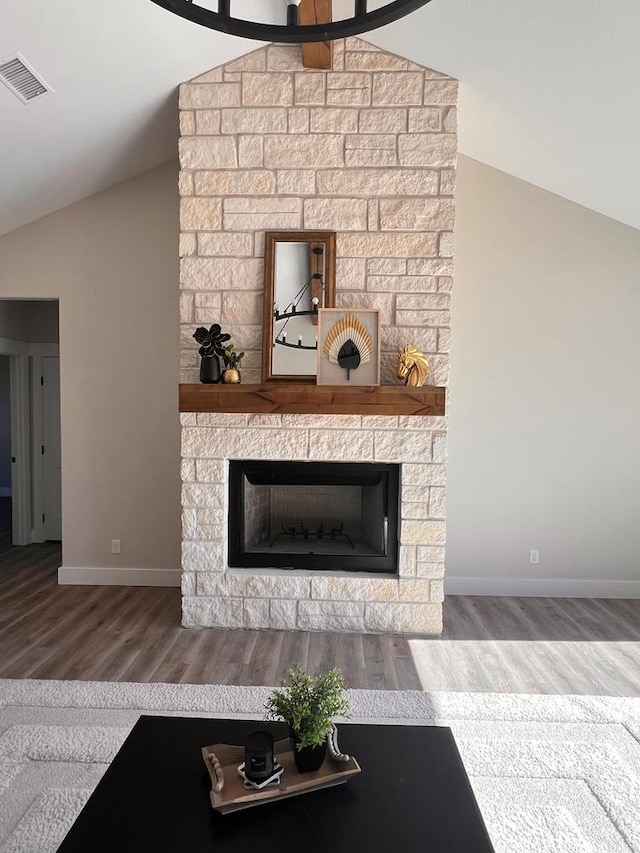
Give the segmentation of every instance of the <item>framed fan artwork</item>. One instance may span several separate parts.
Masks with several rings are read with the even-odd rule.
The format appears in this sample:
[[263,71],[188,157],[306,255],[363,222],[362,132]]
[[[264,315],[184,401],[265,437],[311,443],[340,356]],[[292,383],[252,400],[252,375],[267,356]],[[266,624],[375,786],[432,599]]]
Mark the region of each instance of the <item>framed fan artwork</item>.
[[318,354],[317,385],[380,385],[380,350],[379,311],[371,309],[327,309],[319,309],[318,334]]

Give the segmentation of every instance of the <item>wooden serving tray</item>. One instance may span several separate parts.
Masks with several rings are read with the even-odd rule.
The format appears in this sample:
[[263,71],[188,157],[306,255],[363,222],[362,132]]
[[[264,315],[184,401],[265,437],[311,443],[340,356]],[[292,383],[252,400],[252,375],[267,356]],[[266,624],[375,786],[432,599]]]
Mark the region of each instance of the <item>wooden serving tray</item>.
[[[213,809],[223,814],[241,810],[272,801],[278,800],[345,783],[351,777],[362,771],[358,763],[352,756],[348,762],[334,762],[328,754],[323,764],[318,771],[300,773],[296,767],[290,739],[275,742],[274,755],[277,761],[284,767],[279,786],[262,790],[246,789],[237,769],[244,760],[244,746],[231,745],[220,743],[202,747],[202,756],[212,781],[212,790],[210,796]],[[207,755],[213,752],[217,757],[224,775],[224,788],[219,794],[213,790],[216,780],[213,766]]]

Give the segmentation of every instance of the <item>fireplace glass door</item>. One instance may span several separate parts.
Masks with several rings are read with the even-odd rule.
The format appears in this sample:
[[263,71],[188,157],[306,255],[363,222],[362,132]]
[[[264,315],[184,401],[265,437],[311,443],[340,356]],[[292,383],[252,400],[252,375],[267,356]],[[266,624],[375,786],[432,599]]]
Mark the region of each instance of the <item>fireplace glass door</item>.
[[358,571],[397,574],[399,465],[368,463],[274,462],[241,461],[230,461],[229,484],[229,563],[230,567],[308,569],[327,571]]

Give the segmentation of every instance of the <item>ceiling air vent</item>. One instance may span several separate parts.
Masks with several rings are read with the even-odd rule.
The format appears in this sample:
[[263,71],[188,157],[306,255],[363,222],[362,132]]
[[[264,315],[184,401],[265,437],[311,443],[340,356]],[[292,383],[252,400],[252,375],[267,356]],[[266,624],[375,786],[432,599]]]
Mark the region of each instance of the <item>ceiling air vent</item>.
[[0,80],[25,104],[29,103],[35,99],[53,90],[38,74],[35,69],[18,53],[17,53],[0,59]]

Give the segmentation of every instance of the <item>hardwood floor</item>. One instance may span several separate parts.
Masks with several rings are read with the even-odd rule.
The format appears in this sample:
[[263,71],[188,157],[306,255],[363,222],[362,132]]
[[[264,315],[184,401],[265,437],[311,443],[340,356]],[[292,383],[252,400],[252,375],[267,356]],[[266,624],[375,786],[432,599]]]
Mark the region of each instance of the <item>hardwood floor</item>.
[[60,546],[49,544],[22,547],[0,546],[0,677],[151,682],[218,683],[273,686],[292,663],[299,663],[313,673],[333,665],[341,667],[350,688],[450,690],[454,691],[621,695],[637,695],[640,689],[640,601],[463,597],[449,597],[445,604],[445,630],[441,638],[425,639],[400,636],[213,629],[187,629],[180,627],[180,593],[178,589],[122,587],[57,586],[57,568],[60,563]]

